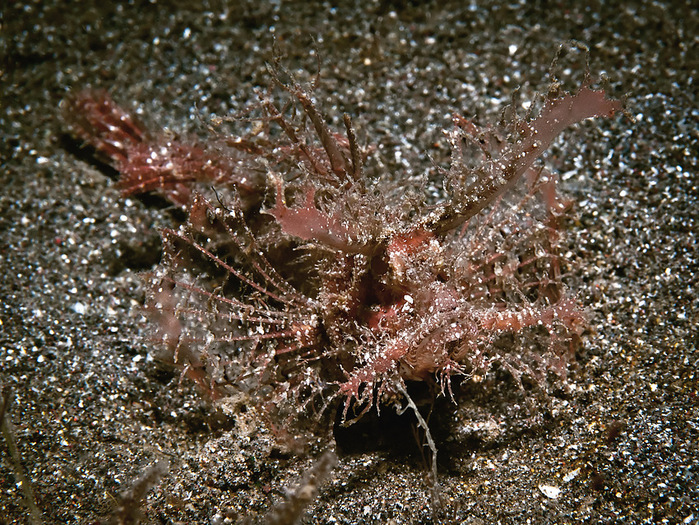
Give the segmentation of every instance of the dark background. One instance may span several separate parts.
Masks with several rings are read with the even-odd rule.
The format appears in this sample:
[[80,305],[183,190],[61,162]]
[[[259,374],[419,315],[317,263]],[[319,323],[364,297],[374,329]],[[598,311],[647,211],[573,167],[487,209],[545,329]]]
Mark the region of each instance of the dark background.
[[[567,132],[552,146],[545,163],[563,174],[562,191],[576,201],[569,225],[569,286],[589,315],[591,329],[571,371],[571,393],[555,396],[532,412],[506,376],[458,389],[459,404],[441,403],[432,422],[438,439],[443,522],[490,523],[650,523],[699,521],[699,405],[697,386],[697,40],[699,15],[691,2],[613,2],[565,8],[571,2],[356,2],[132,2],[117,4],[39,1],[3,4],[0,37],[2,61],[0,120],[0,383],[12,391],[9,411],[23,463],[46,523],[94,523],[109,519],[121,493],[158,460],[169,457],[170,469],[142,506],[150,523],[225,523],[263,515],[315,460],[280,452],[253,406],[242,412],[243,400],[229,400],[232,415],[223,417],[187,383],[155,365],[149,355],[148,327],[140,313],[145,291],[139,273],[152,268],[159,256],[158,228],[173,223],[172,213],[145,200],[121,198],[110,177],[73,150],[60,116],[59,103],[70,91],[89,86],[109,89],[114,98],[152,124],[182,134],[205,134],[210,117],[237,113],[255,100],[254,87],[268,85],[265,63],[277,48],[285,64],[303,80],[313,76],[320,56],[321,81],[315,95],[337,128],[342,111],[352,114],[362,140],[376,145],[385,168],[401,178],[436,172],[435,165],[448,166],[448,148],[442,132],[456,111],[483,124],[495,122],[517,87],[519,104],[548,89],[548,68],[560,44],[572,38],[589,45],[591,73],[606,76],[610,94],[627,98],[628,117],[584,123]],[[346,449],[307,515],[308,523],[419,523],[433,520],[421,459],[406,423],[390,417],[355,432],[365,443]],[[0,522],[27,523],[15,472],[4,443],[0,448]],[[575,53],[560,62],[556,73],[569,89],[580,84],[584,59]],[[547,485],[561,490],[555,499],[544,494]]]

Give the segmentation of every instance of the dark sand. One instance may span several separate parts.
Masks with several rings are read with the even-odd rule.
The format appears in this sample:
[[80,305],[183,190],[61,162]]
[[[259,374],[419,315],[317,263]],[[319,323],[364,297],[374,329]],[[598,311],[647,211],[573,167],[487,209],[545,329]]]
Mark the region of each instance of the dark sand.
[[[320,54],[322,81],[316,93],[320,106],[336,123],[344,110],[352,114],[362,140],[374,142],[397,176],[419,175],[449,161],[442,131],[455,110],[482,123],[494,122],[517,86],[521,103],[548,86],[547,70],[560,43],[574,37],[590,46],[590,71],[607,76],[610,94],[626,97],[629,116],[584,123],[564,133],[547,155],[546,164],[564,174],[561,190],[577,202],[569,225],[570,288],[589,314],[591,328],[571,373],[572,392],[554,397],[532,415],[508,378],[460,390],[458,407],[444,401],[433,418],[444,507],[436,513],[441,523],[694,523],[699,521],[699,403],[697,381],[697,197],[697,39],[699,15],[689,2],[609,2],[616,7],[527,7],[499,2],[481,8],[464,1],[426,4],[357,1],[357,6],[275,1],[265,5],[218,2],[125,3],[122,7],[89,7],[93,3],[44,1],[2,8],[0,98],[0,271],[0,383],[13,392],[9,412],[22,462],[45,523],[95,523],[109,520],[121,496],[148,467],[167,457],[171,466],[142,506],[148,523],[233,523],[262,517],[316,460],[280,452],[254,410],[222,418],[193,388],[149,359],[148,327],[139,310],[145,294],[140,272],[151,269],[160,255],[157,228],[172,224],[173,215],[145,199],[122,199],[111,178],[68,148],[58,106],[68,92],[87,86],[107,88],[124,106],[144,111],[147,121],[180,133],[205,133],[208,118],[235,113],[254,101],[253,87],[268,85],[264,62],[273,56],[273,34],[286,65],[307,79],[316,69],[315,49]],[[391,419],[352,434],[364,442],[339,454],[338,465],[307,510],[306,523],[432,523],[433,517],[422,462],[411,437],[390,427],[405,424]],[[6,443],[0,440],[0,523],[30,523]],[[559,76],[571,89],[580,83],[580,56],[561,63]]]

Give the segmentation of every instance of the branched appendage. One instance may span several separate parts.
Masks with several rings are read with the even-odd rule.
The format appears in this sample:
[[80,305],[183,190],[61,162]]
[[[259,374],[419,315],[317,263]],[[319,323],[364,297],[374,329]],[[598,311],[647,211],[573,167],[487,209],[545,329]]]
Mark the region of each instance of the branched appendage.
[[329,476],[337,462],[337,458],[334,452],[329,451],[321,455],[314,466],[306,472],[296,487],[292,490],[287,489],[287,495],[285,500],[273,508],[264,518],[263,522],[267,525],[286,525],[298,523],[307,507],[315,497],[321,485]]
[[150,490],[156,486],[160,480],[169,470],[169,461],[164,458],[147,468],[128,490],[124,491],[118,499],[119,505],[114,511],[111,519],[106,522],[111,525],[129,525],[141,523],[144,517],[141,507],[145,498]]
[[401,412],[405,412],[409,407],[415,416],[419,427],[422,428],[425,434],[425,440],[430,450],[430,455],[431,459],[430,464],[431,469],[430,471],[431,477],[430,482],[433,504],[437,507],[441,505],[441,500],[438,483],[437,462],[437,448],[427,423],[421,414],[417,406],[409,394],[404,384],[401,382],[396,385],[396,389],[401,393],[406,401],[406,406]]
[[606,99],[604,91],[595,91],[584,85],[574,94],[567,93],[547,99],[538,117],[528,123],[515,117],[514,127],[518,132],[512,143],[500,145],[493,152],[486,149],[488,145],[497,143],[497,136],[488,133],[484,136],[474,125],[459,126],[461,132],[452,137],[452,143],[456,142],[461,134],[482,143],[486,158],[476,170],[470,170],[457,159],[453,159],[451,173],[470,173],[465,186],[457,180],[453,185],[459,189],[457,194],[425,218],[426,228],[437,233],[447,233],[474,217],[492,203],[499,196],[511,189],[524,175],[558,135],[569,126],[586,119],[596,117],[609,117],[622,109],[620,101]]
[[319,338],[318,306],[315,301],[297,292],[270,263],[245,223],[241,209],[222,210],[197,197],[192,205],[189,227],[178,230],[165,229],[163,233],[166,260],[163,271],[157,276],[150,303],[173,363],[188,368],[188,375],[197,377],[200,372],[210,379],[209,391],[216,392],[221,386],[251,375],[250,367],[259,369],[253,375],[270,374],[268,368],[277,365],[279,360],[305,360],[314,357],[311,352]]
[[152,192],[157,193],[177,206],[186,209],[191,205],[194,194],[212,186],[236,191],[246,209],[260,205],[264,191],[264,178],[249,169],[241,173],[236,151],[241,148],[240,142],[223,153],[221,144],[215,149],[207,148],[196,140],[181,140],[164,133],[153,133],[129,112],[114,102],[106,91],[86,89],[64,100],[63,113],[74,134],[96,151],[99,158],[117,170],[120,175],[118,186],[126,196]]
[[275,189],[275,204],[264,212],[274,218],[284,232],[304,240],[313,240],[329,248],[347,253],[358,252],[363,248],[360,241],[358,232],[354,231],[353,225],[346,223],[340,209],[330,213],[319,209],[315,203],[315,189],[312,185],[307,188],[303,205],[289,208],[285,202],[283,181],[279,175],[270,174],[271,183]]
[[[613,115],[622,105],[584,84],[575,94],[550,91],[538,116],[525,121],[514,116],[509,130],[481,129],[463,117],[454,116],[451,165],[446,174],[444,200],[435,207],[420,204],[409,214],[402,211],[404,188],[373,187],[370,179],[349,116],[344,119],[346,136],[331,132],[311,96],[296,80],[280,81],[280,67],[270,70],[275,87],[291,100],[276,104],[271,92],[260,94],[257,109],[263,129],[257,136],[223,139],[237,154],[227,157],[218,150],[156,140],[105,95],[91,95],[72,103],[79,115],[73,122],[78,134],[114,162],[130,192],[157,191],[190,212],[187,226],[163,231],[165,257],[154,277],[150,305],[168,359],[215,397],[243,389],[267,409],[274,427],[313,430],[330,407],[340,406],[347,425],[383,402],[403,401],[415,414],[432,454],[432,475],[436,487],[436,446],[425,421],[404,385],[410,381],[436,381],[442,394],[455,398],[450,379],[459,374],[478,381],[496,364],[509,371],[523,391],[526,377],[546,392],[550,373],[565,380],[567,367],[585,325],[584,317],[561,283],[565,266],[560,262],[561,218],[570,204],[557,194],[557,177],[534,162],[565,128],[587,118]],[[204,183],[216,186],[216,196],[226,207],[216,207],[194,190]],[[473,145],[477,158],[467,156]]]

